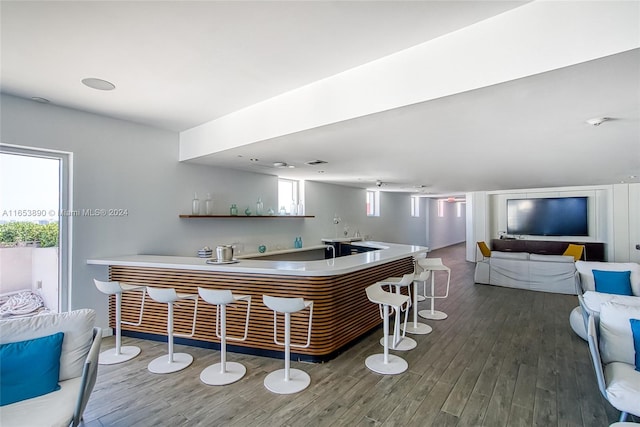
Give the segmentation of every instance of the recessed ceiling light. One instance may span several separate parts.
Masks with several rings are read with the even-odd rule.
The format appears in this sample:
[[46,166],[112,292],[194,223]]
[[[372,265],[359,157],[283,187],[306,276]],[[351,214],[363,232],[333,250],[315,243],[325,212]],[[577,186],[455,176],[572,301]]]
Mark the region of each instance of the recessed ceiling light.
[[260,160],[257,158],[250,158],[250,161],[253,162],[257,162]]
[[610,118],[606,117],[601,117],[597,118],[594,118],[586,120],[586,123],[593,126],[598,126],[607,121],[611,120]]
[[115,85],[112,83],[105,80],[100,79],[96,78],[86,78],[82,80],[83,84],[91,88],[98,90],[109,91],[115,89]]
[[274,162],[273,165],[274,167],[279,168],[294,168],[295,166],[287,164],[286,162]]
[[31,99],[37,102],[41,103],[45,103],[46,104],[51,102],[48,99],[40,97],[31,97]]

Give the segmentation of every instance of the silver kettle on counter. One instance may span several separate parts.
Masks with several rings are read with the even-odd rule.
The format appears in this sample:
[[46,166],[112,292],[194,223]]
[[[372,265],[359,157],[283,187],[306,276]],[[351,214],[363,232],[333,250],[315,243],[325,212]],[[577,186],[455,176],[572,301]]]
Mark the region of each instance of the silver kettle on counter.
[[218,245],[216,248],[216,257],[218,262],[222,261],[226,262],[228,261],[232,261],[233,259],[234,248],[233,245]]

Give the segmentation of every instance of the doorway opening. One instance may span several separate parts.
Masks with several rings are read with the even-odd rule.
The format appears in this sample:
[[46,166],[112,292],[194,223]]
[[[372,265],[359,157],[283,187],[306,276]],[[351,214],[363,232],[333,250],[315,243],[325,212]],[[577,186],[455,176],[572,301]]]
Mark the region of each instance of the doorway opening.
[[4,317],[27,315],[45,310],[56,312],[68,310],[70,258],[69,249],[70,224],[69,218],[63,214],[69,210],[69,154],[0,144],[0,235],[0,314]]

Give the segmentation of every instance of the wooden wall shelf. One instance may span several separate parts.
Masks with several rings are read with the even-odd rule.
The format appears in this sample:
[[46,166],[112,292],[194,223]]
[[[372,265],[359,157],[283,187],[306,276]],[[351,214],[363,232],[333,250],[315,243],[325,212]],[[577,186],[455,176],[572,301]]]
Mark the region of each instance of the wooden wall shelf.
[[315,218],[315,215],[261,215],[263,216],[253,215],[249,216],[245,215],[234,215],[236,216],[228,215],[200,215],[180,214],[179,217],[182,218],[244,218],[246,219],[251,218],[258,219],[289,218]]

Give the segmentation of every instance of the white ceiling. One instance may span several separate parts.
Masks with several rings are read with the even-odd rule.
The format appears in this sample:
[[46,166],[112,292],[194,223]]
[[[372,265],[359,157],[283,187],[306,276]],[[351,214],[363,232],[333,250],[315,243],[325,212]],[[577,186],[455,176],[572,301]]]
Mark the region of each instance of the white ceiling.
[[[527,2],[456,1],[256,2],[235,1],[157,2],[27,2],[1,1],[1,91],[26,98],[43,97],[55,104],[181,132],[294,89],[464,28],[521,6]],[[377,179],[385,183],[381,189],[411,191],[449,193],[468,191],[637,182],[640,174],[640,51],[634,50],[527,77],[227,150],[201,157],[194,162],[369,188]],[[91,90],[79,82],[89,76],[112,81],[118,88],[110,92]],[[615,118],[596,128],[583,123],[586,119],[601,116]],[[279,160],[295,165],[296,169],[276,169],[270,165]],[[328,161],[326,165],[310,167],[303,162],[316,159]]]

